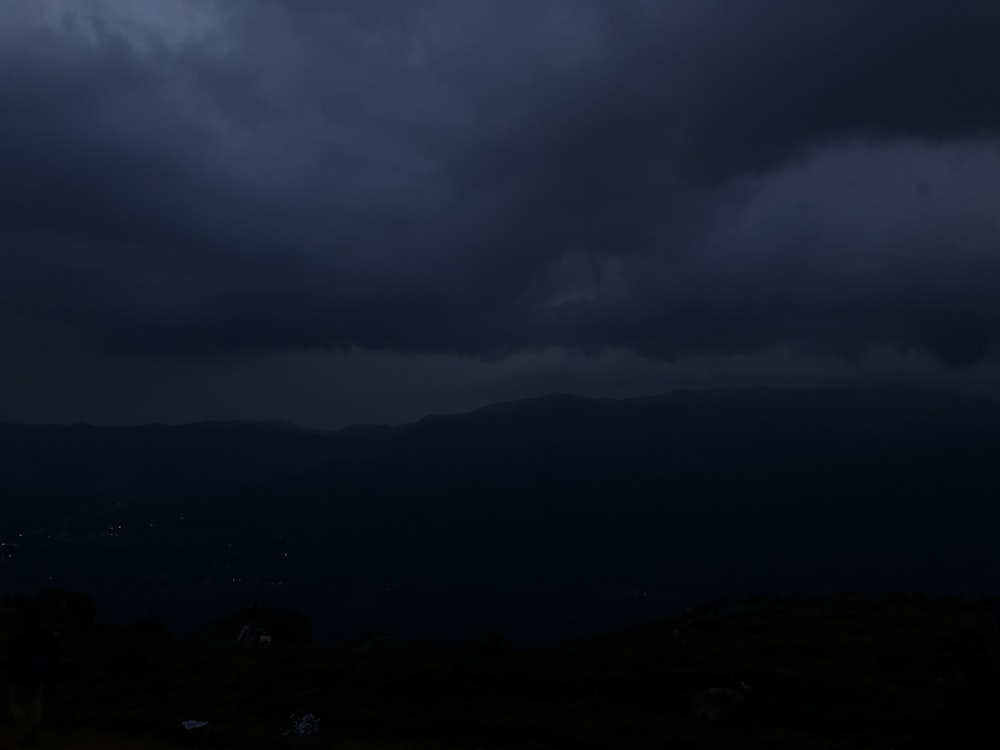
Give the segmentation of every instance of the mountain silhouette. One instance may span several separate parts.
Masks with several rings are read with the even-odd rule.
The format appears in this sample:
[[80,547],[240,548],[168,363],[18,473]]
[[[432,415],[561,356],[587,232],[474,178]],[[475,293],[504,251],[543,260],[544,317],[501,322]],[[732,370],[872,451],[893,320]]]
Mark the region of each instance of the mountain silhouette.
[[534,632],[572,620],[581,631],[629,621],[706,598],[769,589],[852,588],[983,589],[1000,573],[1000,557],[990,537],[1000,479],[1000,403],[935,389],[888,386],[809,389],[740,388],[678,392],[628,400],[590,399],[558,394],[492,405],[469,413],[431,416],[399,427],[366,425],[325,432],[266,422],[209,422],[191,425],[122,427],[0,425],[0,486],[3,528],[23,534],[16,556],[5,563],[12,581],[73,575],[76,587],[114,586],[120,599],[169,600],[174,612],[264,596],[297,606],[300,596],[344,629],[394,623],[447,622],[459,633],[491,624]]

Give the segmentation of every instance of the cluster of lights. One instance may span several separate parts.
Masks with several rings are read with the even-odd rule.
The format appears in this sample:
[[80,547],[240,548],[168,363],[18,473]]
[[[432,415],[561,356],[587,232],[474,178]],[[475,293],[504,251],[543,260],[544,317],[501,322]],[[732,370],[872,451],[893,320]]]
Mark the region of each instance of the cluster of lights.
[[[14,559],[14,550],[19,546],[17,542],[9,542],[5,539],[0,539],[0,559]],[[22,534],[18,533],[17,536],[18,539],[22,538]]]

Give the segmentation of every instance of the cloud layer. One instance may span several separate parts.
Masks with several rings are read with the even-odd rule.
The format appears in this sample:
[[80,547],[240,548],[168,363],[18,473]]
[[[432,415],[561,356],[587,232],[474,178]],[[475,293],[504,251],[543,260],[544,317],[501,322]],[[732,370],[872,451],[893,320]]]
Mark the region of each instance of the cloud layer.
[[1000,5],[990,0],[892,0],[603,2],[596,0],[367,2],[115,3],[0,0],[7,23],[0,35],[0,339],[7,350],[196,357],[328,348],[456,354],[492,359],[547,346],[594,353],[614,349],[653,359],[745,355],[775,349],[850,360],[887,346],[928,355],[949,368],[996,361],[1000,320],[1000,180]]

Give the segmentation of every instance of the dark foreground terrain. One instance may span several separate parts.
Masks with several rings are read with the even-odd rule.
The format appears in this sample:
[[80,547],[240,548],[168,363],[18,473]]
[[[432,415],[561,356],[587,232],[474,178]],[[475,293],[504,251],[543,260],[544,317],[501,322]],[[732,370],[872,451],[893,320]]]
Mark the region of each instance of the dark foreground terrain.
[[[278,640],[264,647],[204,636],[175,637],[148,622],[137,626],[81,625],[60,628],[67,654],[57,679],[47,688],[45,746],[55,748],[266,748],[291,747],[382,748],[910,748],[987,746],[972,741],[985,733],[987,745],[1000,739],[993,716],[1000,694],[993,670],[999,646],[994,600],[980,597],[822,595],[760,596],[689,609],[683,616],[622,632],[530,650],[512,651],[499,638],[446,647],[377,636],[322,647],[292,646]],[[744,681],[750,687],[747,716],[730,727],[703,723],[691,716],[691,698],[706,686],[735,687]],[[291,716],[309,712],[322,719],[321,732],[310,737],[282,737]],[[186,731],[179,724],[190,719],[209,721],[208,727]],[[10,620],[5,624],[4,643],[15,628]]]

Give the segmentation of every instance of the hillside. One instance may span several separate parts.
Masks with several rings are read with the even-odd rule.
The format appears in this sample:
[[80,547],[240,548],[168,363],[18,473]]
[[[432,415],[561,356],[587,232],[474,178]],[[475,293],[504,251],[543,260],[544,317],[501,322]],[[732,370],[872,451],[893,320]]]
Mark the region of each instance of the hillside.
[[[511,650],[499,639],[450,646],[375,636],[313,648],[285,646],[255,647],[197,637],[178,638],[157,629],[98,626],[62,629],[66,660],[46,694],[47,748],[215,748],[344,747],[375,750],[386,748],[564,748],[677,747],[697,749],[942,748],[969,746],[985,732],[985,743],[998,739],[991,708],[1000,697],[996,668],[999,647],[994,600],[974,597],[933,598],[913,594],[878,597],[827,594],[804,596],[763,596],[715,602],[674,618],[619,632],[527,650]],[[744,718],[728,725],[696,720],[691,711],[692,696],[705,687],[739,685],[749,684],[750,710]],[[312,737],[283,737],[291,714],[320,717],[321,733]],[[206,728],[184,731],[179,722],[192,719],[210,722]]]
[[270,423],[207,423],[174,427],[0,426],[0,541],[8,586],[60,585],[94,592],[112,616],[127,618],[152,611],[180,628],[200,612],[257,599],[307,608],[321,637],[343,637],[379,628],[460,638],[497,628],[521,643],[592,632],[664,615],[707,598],[765,590],[865,589],[988,590],[1000,573],[1000,556],[992,538],[1000,479],[1000,407],[991,401],[927,389],[887,387],[792,390],[753,388],[680,392],[619,402],[557,395],[491,406],[468,414],[434,416],[401,427],[355,427],[329,434]]

